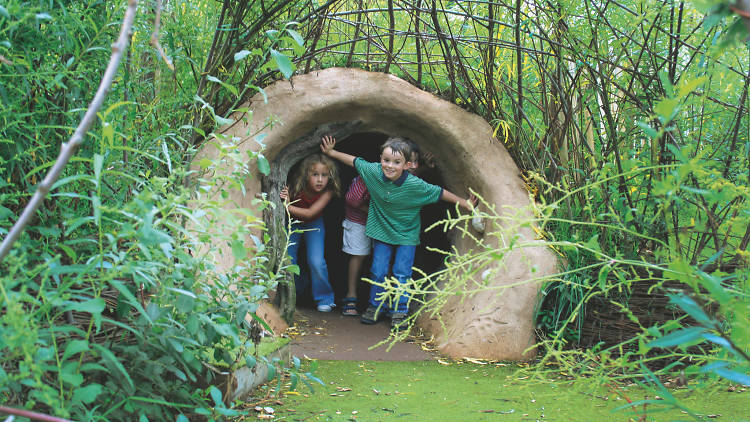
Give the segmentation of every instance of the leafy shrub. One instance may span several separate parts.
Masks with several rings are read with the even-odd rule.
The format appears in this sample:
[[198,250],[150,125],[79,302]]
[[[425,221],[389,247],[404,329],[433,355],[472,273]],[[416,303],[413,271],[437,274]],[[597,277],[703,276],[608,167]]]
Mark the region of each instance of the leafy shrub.
[[[251,162],[266,170],[269,165],[260,152],[239,153],[239,141],[184,124],[200,111],[193,105],[197,82],[188,65],[206,51],[192,55],[168,39],[168,51],[175,51],[178,69],[173,78],[159,79],[160,65],[149,44],[141,43],[142,33],[151,29],[153,16],[145,14],[136,23],[133,51],[125,61],[123,76],[113,88],[107,108],[99,112],[100,125],[54,186],[48,202],[38,211],[38,225],[28,227],[0,268],[0,402],[79,420],[185,419],[196,415],[217,418],[239,414],[227,402],[227,375],[232,368],[257,362],[251,352],[267,326],[254,312],[285,273],[284,263],[270,266],[263,223],[258,213],[271,204],[258,198],[248,201],[252,210],[224,200],[233,192],[243,193]],[[60,144],[67,139],[89,93],[94,91],[122,11],[121,2],[34,3],[14,1],[0,5],[0,55],[13,64],[1,63],[0,95],[6,124],[1,127],[0,235],[7,233],[40,176],[52,165]],[[189,165],[196,152],[191,146],[194,133],[215,139],[218,154],[193,168]],[[266,61],[256,61],[246,69],[249,75],[273,60],[285,75],[293,69],[283,55],[259,52]],[[185,20],[212,17],[217,5],[208,1],[198,17],[175,8],[170,11]],[[208,45],[209,32],[182,33],[187,45]],[[197,104],[210,111],[209,131],[228,122],[198,97]],[[217,245],[230,245],[232,268],[216,267],[222,249]],[[225,83],[221,84],[239,102],[241,90]],[[230,163],[234,171],[222,175],[214,169]],[[183,23],[167,21],[166,26],[180,28]],[[8,95],[8,87],[20,91]]]
[[[2,364],[0,387],[7,401],[31,408],[46,408],[63,416],[86,420],[92,411],[111,419],[126,419],[133,413],[168,419],[170,413],[193,411],[182,407],[211,407],[196,387],[213,383],[224,370],[207,362],[220,362],[231,368],[239,360],[245,363],[246,352],[259,338],[263,322],[244,318],[253,314],[270,289],[276,288],[280,271],[264,267],[265,255],[262,239],[263,222],[247,209],[225,209],[223,203],[191,199],[191,187],[181,182],[187,174],[178,168],[164,177],[130,177],[134,184],[132,199],[120,204],[98,202],[108,177],[118,177],[104,156],[94,155],[93,172],[77,179],[95,188],[88,197],[56,189],[55,196],[71,195],[90,202],[92,214],[64,221],[64,232],[44,235],[37,244],[49,244],[40,254],[33,254],[28,242],[14,252],[11,259],[3,263],[0,327]],[[230,243],[238,264],[225,273],[212,266],[214,251],[205,241]],[[199,180],[203,190],[226,181],[219,178]],[[255,243],[245,244],[245,239],[255,239]]]

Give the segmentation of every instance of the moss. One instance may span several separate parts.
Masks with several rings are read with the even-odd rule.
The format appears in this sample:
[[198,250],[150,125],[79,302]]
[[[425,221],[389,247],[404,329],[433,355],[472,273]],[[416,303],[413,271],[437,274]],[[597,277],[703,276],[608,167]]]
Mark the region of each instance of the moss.
[[[290,338],[280,337],[263,337],[259,346],[257,344],[258,356],[267,356],[286,345],[290,342]],[[254,353],[254,349],[249,352]]]

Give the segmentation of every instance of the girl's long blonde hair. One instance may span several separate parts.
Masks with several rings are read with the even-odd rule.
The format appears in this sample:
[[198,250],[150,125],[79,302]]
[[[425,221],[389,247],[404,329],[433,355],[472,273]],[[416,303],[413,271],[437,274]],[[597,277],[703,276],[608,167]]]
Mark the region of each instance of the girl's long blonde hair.
[[293,179],[290,189],[290,198],[295,198],[299,193],[303,191],[306,185],[309,173],[314,165],[320,163],[327,167],[329,174],[329,180],[326,189],[331,190],[335,196],[339,196],[341,191],[341,184],[338,173],[338,169],[334,161],[330,158],[320,153],[316,153],[306,157],[301,163]]

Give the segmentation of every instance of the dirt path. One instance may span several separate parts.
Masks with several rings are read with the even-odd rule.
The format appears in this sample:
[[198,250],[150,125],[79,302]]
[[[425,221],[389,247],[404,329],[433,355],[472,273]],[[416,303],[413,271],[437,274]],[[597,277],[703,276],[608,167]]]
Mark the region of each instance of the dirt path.
[[383,345],[371,350],[369,348],[387,338],[390,331],[390,323],[387,319],[374,325],[366,325],[361,323],[359,317],[346,317],[341,315],[337,308],[333,313],[320,313],[315,310],[306,308],[298,308],[295,317],[295,324],[288,332],[291,338],[291,352],[294,356],[328,360],[369,361],[421,361],[433,359],[434,355],[419,341],[395,343],[387,352],[388,344]]

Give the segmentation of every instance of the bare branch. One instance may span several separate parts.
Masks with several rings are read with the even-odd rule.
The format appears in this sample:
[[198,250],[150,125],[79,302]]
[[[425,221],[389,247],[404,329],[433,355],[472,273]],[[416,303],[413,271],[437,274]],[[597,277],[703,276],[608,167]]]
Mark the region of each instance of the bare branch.
[[[23,417],[38,421],[47,422],[71,422],[70,420],[56,417],[44,414],[23,409],[18,409],[4,406],[0,406],[0,413]],[[11,418],[5,420],[12,420],[12,416]]]
[[159,38],[160,22],[162,6],[161,4],[161,0],[156,0],[155,11],[154,29],[151,35],[150,41],[152,45],[157,50],[164,61],[170,70],[175,71],[174,65],[171,61],[166,55],[163,48],[159,42]]

